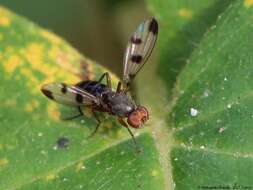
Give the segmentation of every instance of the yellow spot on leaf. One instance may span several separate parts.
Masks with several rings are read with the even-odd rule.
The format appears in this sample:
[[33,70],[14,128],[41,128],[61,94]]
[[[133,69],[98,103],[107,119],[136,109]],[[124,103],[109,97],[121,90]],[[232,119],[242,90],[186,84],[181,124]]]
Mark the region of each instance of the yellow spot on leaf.
[[77,81],[78,81],[78,77],[72,74],[71,74],[74,67],[73,66],[69,60],[65,63],[61,65],[60,63],[60,67],[61,66],[59,69],[58,62],[58,57],[60,53],[60,51],[62,55],[64,53],[57,47],[52,48],[49,52],[49,58],[54,61],[51,63],[45,62],[47,61],[43,58],[46,56],[48,57],[48,55],[46,55],[46,50],[43,44],[37,43],[31,43],[23,50],[23,54],[30,64],[33,70],[37,71],[43,74],[45,79],[44,81],[36,81],[36,84],[33,84],[34,88],[32,89],[39,93],[39,87],[43,84],[52,82],[56,80],[61,81],[59,80],[64,80],[64,82],[69,82],[73,83]]
[[57,108],[58,108],[56,103],[54,102],[49,102],[49,103],[47,107],[47,112],[50,118],[54,119],[55,120],[59,120],[60,114],[60,113]]
[[193,15],[193,12],[191,10],[184,8],[183,8],[178,11],[178,15],[182,17],[187,19],[191,19]]
[[61,41],[61,39],[54,34],[50,32],[49,32],[46,30],[42,30],[41,33],[42,36],[48,39],[51,43],[56,44],[60,43]]
[[151,175],[152,176],[154,177],[158,175],[158,171],[156,170],[152,170]]
[[25,111],[30,112],[31,112],[36,108],[39,106],[39,102],[37,100],[33,100],[31,101],[25,105]]
[[41,66],[43,64],[41,64],[43,60],[42,61],[43,51],[43,45],[39,43],[32,43],[30,44],[29,44],[25,51],[25,56],[26,58],[32,66],[32,67],[36,69],[37,68]]
[[26,77],[28,79],[26,83],[27,88],[29,88],[29,89],[32,94],[37,94],[39,92],[40,84],[39,80],[34,76],[34,74],[31,69],[25,68],[21,68],[20,73]]
[[244,6],[247,8],[251,7],[253,4],[253,0],[244,0]]
[[79,162],[76,166],[76,172],[78,172],[83,169],[85,169],[85,165],[84,167],[83,162]]
[[0,160],[0,168],[5,166],[8,165],[9,161],[7,158],[3,158],[1,159]]
[[5,63],[5,71],[8,73],[12,73],[18,66],[22,65],[22,62],[20,58],[16,55],[12,55]]
[[0,26],[9,26],[10,24],[10,19],[4,15],[0,15]]
[[45,178],[46,181],[50,181],[54,180],[57,176],[55,174],[51,173],[52,174],[48,174]]

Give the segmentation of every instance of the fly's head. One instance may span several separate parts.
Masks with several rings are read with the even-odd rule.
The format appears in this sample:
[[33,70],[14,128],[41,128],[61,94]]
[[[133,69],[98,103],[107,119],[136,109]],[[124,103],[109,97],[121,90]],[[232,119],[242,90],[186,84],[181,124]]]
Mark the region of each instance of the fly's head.
[[147,109],[145,107],[141,106],[137,106],[137,108],[129,114],[127,120],[128,124],[134,128],[141,128],[144,124],[149,118],[149,114]]

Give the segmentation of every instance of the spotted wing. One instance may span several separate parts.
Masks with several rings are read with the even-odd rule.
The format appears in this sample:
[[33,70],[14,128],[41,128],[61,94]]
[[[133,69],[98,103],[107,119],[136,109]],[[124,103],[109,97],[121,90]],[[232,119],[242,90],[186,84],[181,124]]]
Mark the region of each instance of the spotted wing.
[[145,63],[149,57],[152,51],[156,41],[158,33],[158,25],[157,21],[153,18],[150,19],[145,21],[139,25],[136,31],[135,31],[131,37],[131,39],[128,44],[126,49],[125,54],[123,65],[124,66],[123,77],[123,82],[128,85],[142,67]]
[[51,83],[42,86],[41,90],[45,96],[57,102],[65,105],[74,106],[80,106],[89,105],[98,104],[99,101],[98,100],[96,97],[80,88],[72,85],[68,85],[63,83]]

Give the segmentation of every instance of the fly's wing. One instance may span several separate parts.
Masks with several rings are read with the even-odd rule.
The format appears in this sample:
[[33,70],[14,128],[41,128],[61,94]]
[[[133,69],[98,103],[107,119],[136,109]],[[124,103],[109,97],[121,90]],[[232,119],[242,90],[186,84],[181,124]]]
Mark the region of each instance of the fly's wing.
[[98,99],[94,96],[86,91],[85,91],[78,87],[72,85],[68,85],[64,83],[51,83],[42,86],[41,90],[45,96],[57,102],[65,105],[74,106],[81,106],[97,104],[99,103]]
[[128,86],[133,78],[135,77],[138,72],[143,66],[149,57],[152,51],[156,41],[158,33],[158,25],[157,21],[153,18],[150,19],[145,21],[139,25],[137,29],[133,34],[131,37],[131,39],[128,44],[126,49],[125,54],[123,65],[124,66],[123,77],[123,82]]

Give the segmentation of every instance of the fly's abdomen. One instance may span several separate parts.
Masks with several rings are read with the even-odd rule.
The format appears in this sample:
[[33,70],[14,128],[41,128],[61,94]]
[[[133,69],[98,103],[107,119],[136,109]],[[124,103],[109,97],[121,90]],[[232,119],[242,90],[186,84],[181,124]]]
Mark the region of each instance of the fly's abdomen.
[[87,80],[89,81],[82,81],[76,84],[75,86],[76,86],[84,90],[97,97],[99,97],[101,94],[102,93],[108,90],[108,87],[106,85],[99,83],[96,81],[91,81]]

